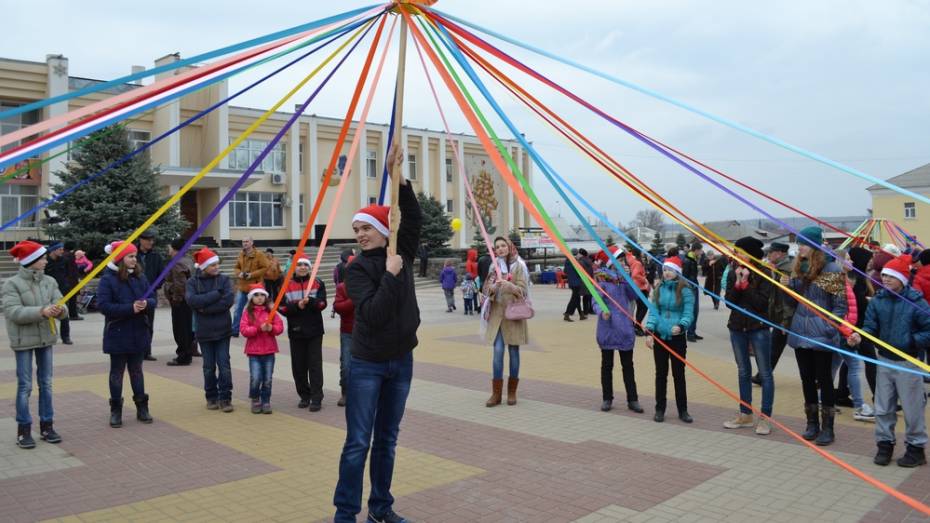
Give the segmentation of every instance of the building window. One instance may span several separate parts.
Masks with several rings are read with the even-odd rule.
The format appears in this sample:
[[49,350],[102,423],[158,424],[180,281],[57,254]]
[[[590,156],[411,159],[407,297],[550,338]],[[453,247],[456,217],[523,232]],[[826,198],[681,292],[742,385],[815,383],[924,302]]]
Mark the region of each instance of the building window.
[[128,129],[128,137],[130,144],[131,151],[137,150],[147,144],[151,141],[151,133],[147,131],[142,130]]
[[[235,170],[245,171],[252,163],[257,160],[262,151],[269,145],[269,141],[259,140],[245,140],[230,153],[229,158],[229,168]],[[280,141],[264,159],[261,164],[256,170],[268,173],[284,173],[286,162],[286,145]]]
[[445,168],[446,182],[453,182],[453,160],[450,158],[445,158]]
[[303,174],[304,158],[304,144],[302,141],[299,145],[299,153],[298,164],[296,169],[299,174]]
[[299,197],[299,219],[300,223],[303,223],[305,219],[304,216],[305,209],[304,206],[304,194],[300,194]]
[[[37,205],[38,201],[38,186],[19,185],[7,183],[0,186],[0,218],[4,223],[8,223]],[[12,228],[35,228],[37,225],[35,213],[12,226]]]
[[409,179],[413,180],[417,180],[417,171],[416,154],[408,154],[408,161]]
[[452,212],[453,214],[453,200],[451,199],[447,199],[446,206],[446,212],[451,214]]
[[[0,120],[0,135],[9,134],[36,123],[39,121],[39,110],[33,110],[6,119]],[[23,104],[0,100],[0,113],[18,107]],[[22,141],[16,141],[0,147],[0,153],[4,152],[19,146]],[[30,136],[27,140],[32,138]]]
[[904,202],[904,219],[916,219],[916,207],[914,202]]
[[378,178],[377,167],[377,152],[373,150],[366,150],[366,172],[368,178]]
[[282,193],[264,192],[238,192],[229,204],[229,221],[230,227],[247,228],[270,228],[283,227],[283,209],[282,200],[284,196]]
[[377,198],[372,196],[370,196],[368,200],[369,204],[369,205],[373,205],[377,204]]

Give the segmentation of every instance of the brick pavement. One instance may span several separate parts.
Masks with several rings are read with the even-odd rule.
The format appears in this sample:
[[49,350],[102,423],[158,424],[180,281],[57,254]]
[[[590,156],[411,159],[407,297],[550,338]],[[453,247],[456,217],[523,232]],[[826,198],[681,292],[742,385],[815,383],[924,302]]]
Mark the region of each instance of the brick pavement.
[[[697,421],[689,427],[670,415],[667,424],[652,423],[652,357],[642,345],[635,350],[637,381],[645,415],[626,411],[617,368],[616,409],[609,413],[599,412],[599,356],[593,341],[594,321],[563,323],[560,316],[568,292],[537,286],[534,297],[537,313],[530,327],[532,342],[522,358],[520,402],[516,407],[484,408],[489,382],[490,352],[477,334],[477,318],[444,313],[444,300],[438,288],[425,291],[420,298],[423,317],[413,387],[401,433],[395,484],[396,509],[418,521],[738,521],[913,521],[925,519],[821,458],[783,434],[758,437],[751,430],[727,431],[720,424],[735,412],[735,403],[689,372],[689,409]],[[96,314],[72,325],[76,346],[55,349],[56,425],[66,440],[58,447],[42,443],[32,452],[14,448],[13,397],[16,389],[12,352],[0,352],[0,521],[27,521],[57,518],[62,521],[265,520],[323,521],[332,514],[331,499],[344,432],[343,411],[335,406],[338,379],[337,320],[328,319],[324,353],[327,396],[320,414],[297,410],[285,338],[276,368],[272,416],[253,416],[247,411],[247,364],[240,339],[232,345],[237,412],[226,414],[204,410],[199,367],[164,367],[173,349],[167,310],[158,311],[155,351],[161,361],[145,366],[155,424],[136,424],[127,405],[125,426],[118,430],[107,427],[106,358],[98,351],[102,323]],[[847,408],[838,421],[838,442],[828,450],[923,502],[930,502],[930,467],[910,470],[872,466],[872,425],[852,421]],[[736,374],[726,335],[724,311],[702,310],[699,328],[707,339],[689,347],[689,359],[729,387],[736,388]],[[775,414],[793,428],[801,428],[801,397],[796,368],[789,349],[778,369]]]

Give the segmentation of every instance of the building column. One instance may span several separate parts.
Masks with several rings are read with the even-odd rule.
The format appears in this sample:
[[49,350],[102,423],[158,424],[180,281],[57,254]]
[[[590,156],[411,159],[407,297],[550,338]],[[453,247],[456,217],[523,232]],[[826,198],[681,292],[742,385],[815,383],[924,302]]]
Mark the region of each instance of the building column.
[[[455,171],[457,175],[457,205],[464,211],[466,199],[466,191],[464,182],[466,174],[464,167],[464,140],[460,138],[458,141],[456,154],[457,158],[455,167]],[[473,227],[468,220],[463,220],[461,231],[459,238],[459,248],[464,248],[468,247],[470,239],[474,232],[470,230]]]
[[[438,149],[439,174],[438,178],[439,188],[439,196],[440,202],[444,207],[448,199],[448,183],[446,179],[446,140],[444,135],[439,136]],[[453,215],[462,215],[463,209],[455,208]]]
[[[69,63],[67,58],[62,55],[46,55],[48,96],[52,97],[69,93]],[[39,189],[41,194],[51,195],[51,185],[60,181],[54,172],[66,170],[66,155],[54,156],[66,150],[69,144],[65,143],[51,149],[46,154],[46,158],[53,157],[43,168],[43,178]],[[46,119],[58,116],[68,112],[68,101],[63,101],[48,106]],[[50,128],[50,132],[59,129],[64,126]]]
[[[368,180],[366,171],[367,137],[367,131],[359,138],[359,143],[357,152],[358,156],[354,163],[355,165],[352,170],[355,174],[357,178],[360,196],[359,197],[360,208],[364,207],[368,205]],[[356,128],[356,133],[359,133],[359,128]]]
[[[423,176],[422,190],[427,196],[431,195],[431,182],[430,178],[431,174],[430,165],[429,142],[429,137],[424,133],[421,138],[420,163],[422,163],[422,170]],[[444,207],[445,203],[443,200],[442,204]]]
[[307,225],[309,214],[312,210],[312,205],[311,201],[315,199],[320,189],[320,181],[318,169],[318,150],[317,127],[317,119],[311,116],[309,127],[306,152],[310,156],[306,159],[307,167],[306,174],[310,181],[310,193],[306,195],[304,200],[306,217],[305,217],[304,224],[311,228],[310,238],[316,239],[313,224]]
[[[380,197],[381,178],[387,157],[389,136],[389,127],[381,129],[380,155],[377,164],[382,166],[382,170],[378,172],[378,174],[376,178],[378,190],[378,194]],[[385,192],[385,202],[390,202],[390,185],[388,182]]]
[[[222,241],[231,239],[230,233],[229,214],[228,207],[229,203],[227,203],[220,212],[218,217],[219,219],[219,237],[217,241],[222,246]],[[218,201],[222,201],[229,192],[229,188],[225,187],[220,187],[218,190]]]
[[[154,164],[163,164],[167,166],[180,166],[180,133],[176,132],[169,135],[166,139],[151,147],[151,157]],[[157,106],[154,111],[153,118],[152,135],[159,135],[179,125],[180,121],[180,100],[176,100],[164,105]],[[156,67],[179,61],[181,55],[174,53],[155,60]],[[155,80],[158,81],[164,78],[181,74],[182,69],[176,69],[170,72],[166,72],[156,75]]]
[[298,238],[302,232],[299,213],[300,177],[300,168],[299,164],[300,160],[299,152],[300,142],[300,122],[296,121],[291,127],[288,134],[287,153],[286,167],[288,178],[288,199],[290,202],[289,211],[289,215],[291,239]]

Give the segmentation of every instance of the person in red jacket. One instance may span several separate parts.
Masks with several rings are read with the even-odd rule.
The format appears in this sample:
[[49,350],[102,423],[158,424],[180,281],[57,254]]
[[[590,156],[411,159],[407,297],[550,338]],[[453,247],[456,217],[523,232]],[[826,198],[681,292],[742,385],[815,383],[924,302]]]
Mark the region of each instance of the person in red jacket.
[[312,413],[321,410],[323,395],[322,346],[324,330],[322,311],[327,307],[325,283],[319,278],[315,278],[313,282],[309,282],[311,266],[309,259],[302,252],[298,258],[294,276],[287,286],[284,306],[280,310],[288,318],[288,332],[293,375],[297,392],[300,398],[298,408],[309,408]]
[[[465,266],[466,273],[471,275],[473,281],[478,281],[479,272],[478,261],[478,253],[477,249],[469,249],[467,252],[467,260]],[[472,311],[479,311],[478,298],[479,293],[475,292],[473,296],[472,301]],[[480,288],[481,283],[477,284]]]
[[918,256],[916,265],[917,269],[913,278],[912,287],[920,291],[923,295],[924,300],[930,303],[930,249],[924,249]]
[[249,357],[251,413],[256,414],[272,414],[270,403],[275,356],[279,351],[275,337],[283,333],[283,322],[278,314],[269,323],[268,293],[262,284],[252,284],[248,293],[248,304],[240,322],[239,331],[246,339],[244,353]]
[[[333,307],[334,311],[340,315],[340,382],[341,396],[336,405],[341,407],[345,407],[345,387],[351,360],[351,353],[350,353],[354,320],[355,309],[354,304],[347,294],[346,287],[344,282],[340,282],[336,287],[336,293]],[[349,256],[346,266],[350,265],[354,259],[354,256]]]

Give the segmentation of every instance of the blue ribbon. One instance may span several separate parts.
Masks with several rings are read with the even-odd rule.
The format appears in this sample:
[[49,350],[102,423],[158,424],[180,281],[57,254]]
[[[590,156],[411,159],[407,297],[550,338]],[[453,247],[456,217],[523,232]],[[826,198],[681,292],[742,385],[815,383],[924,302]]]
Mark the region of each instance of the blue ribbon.
[[[128,161],[166,138],[171,134],[183,128],[223,105],[228,103],[248,91],[319,50],[348,32],[367,22],[369,20],[361,20],[337,30],[337,33],[331,39],[314,49],[292,61],[227,98],[207,108],[149,142],[112,163],[102,170],[88,177],[50,199],[44,201],[17,217],[0,226],[0,232],[14,225],[20,221],[59,201],[64,197]],[[230,77],[249,68],[260,65],[256,63],[242,67],[228,74]],[[330,35],[320,35],[303,45],[309,45]]]
[[20,106],[0,113],[1,120],[50,105],[103,90],[188,65],[200,63],[216,57],[263,44],[271,41],[326,25],[355,16],[375,7],[379,4],[373,4],[367,7],[360,8],[287,29],[204,53],[182,60],[125,76],[99,84],[91,85],[75,91]]
[[[388,161],[387,154],[390,150],[393,140],[395,124],[396,110],[397,108],[396,103],[393,104],[391,117],[386,151],[385,156],[382,176],[378,201],[379,205],[384,205],[384,201],[386,196],[386,192],[388,177]],[[395,95],[393,99],[396,100],[396,91],[397,87],[395,84]]]

